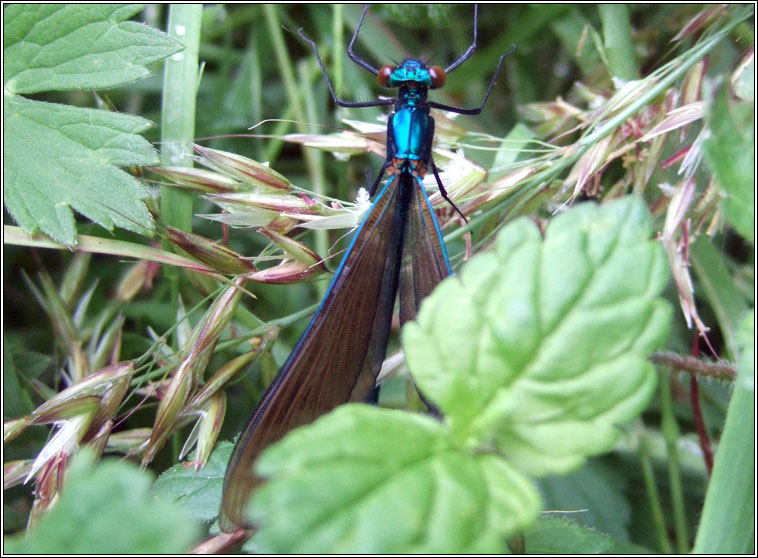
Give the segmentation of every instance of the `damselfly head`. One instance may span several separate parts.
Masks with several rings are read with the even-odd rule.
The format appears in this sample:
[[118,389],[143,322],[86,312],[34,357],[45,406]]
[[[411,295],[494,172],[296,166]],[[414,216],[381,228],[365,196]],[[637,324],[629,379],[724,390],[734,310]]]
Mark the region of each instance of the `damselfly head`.
[[397,87],[401,85],[426,87],[432,89],[440,88],[444,85],[446,76],[444,70],[438,66],[434,66],[428,67],[419,60],[408,59],[398,66],[385,65],[379,70],[377,77],[379,84],[385,87]]

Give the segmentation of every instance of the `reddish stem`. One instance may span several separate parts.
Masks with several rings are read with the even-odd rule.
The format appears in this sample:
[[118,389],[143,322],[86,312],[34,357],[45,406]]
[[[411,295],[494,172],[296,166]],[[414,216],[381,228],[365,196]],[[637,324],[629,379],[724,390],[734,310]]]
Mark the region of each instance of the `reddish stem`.
[[[697,375],[693,374],[690,378],[690,399],[695,427],[703,454],[708,474],[710,478],[713,466],[713,456],[711,448],[711,443],[706,428],[700,405],[699,394],[699,388]],[[697,357],[699,353],[698,342],[698,336],[696,332],[693,337],[692,350],[692,356]]]
[[702,449],[708,474],[710,477],[713,466],[713,457],[711,449],[711,444],[705,426],[703,417],[701,412],[699,398],[699,390],[697,377],[694,374],[690,379],[690,397],[695,425],[700,445]]

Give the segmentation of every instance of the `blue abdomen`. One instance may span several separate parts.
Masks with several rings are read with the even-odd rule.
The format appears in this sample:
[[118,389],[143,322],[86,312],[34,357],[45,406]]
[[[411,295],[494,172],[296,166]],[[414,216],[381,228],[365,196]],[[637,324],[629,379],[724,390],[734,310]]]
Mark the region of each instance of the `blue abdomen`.
[[434,122],[427,109],[414,106],[405,106],[396,111],[389,123],[388,130],[391,143],[388,147],[388,156],[404,159],[420,159],[428,162],[431,148],[431,141],[434,131]]

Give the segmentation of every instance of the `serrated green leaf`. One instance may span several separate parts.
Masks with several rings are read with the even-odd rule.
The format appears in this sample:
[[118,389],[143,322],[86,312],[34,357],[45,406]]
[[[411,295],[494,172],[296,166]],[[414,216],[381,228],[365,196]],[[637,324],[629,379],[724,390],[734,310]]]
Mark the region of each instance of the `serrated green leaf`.
[[90,89],[108,88],[149,76],[146,66],[181,50],[182,46],[162,32],[136,22],[125,21],[143,9],[142,5],[75,4],[69,5],[31,4],[14,4],[4,9],[4,74],[6,94],[24,94],[55,90]]
[[630,543],[616,540],[604,534],[576,524],[569,520],[558,518],[547,518],[540,521],[525,533],[525,550],[527,554],[561,554],[565,555],[608,554],[634,555],[652,553],[649,549]]
[[153,229],[152,218],[141,200],[148,195],[146,189],[133,177],[116,166],[155,164],[158,159],[153,147],[138,134],[151,126],[147,120],[134,116],[104,111],[33,101],[18,96],[5,98],[4,194],[6,206],[13,217],[27,233],[32,234],[40,230],[61,243],[74,245],[76,232],[72,208],[109,230],[117,226],[145,234]]
[[594,529],[606,534],[619,541],[627,541],[629,537],[628,530],[631,519],[631,512],[629,504],[624,494],[626,479],[613,468],[598,460],[589,460],[580,470],[568,475],[547,477],[537,482],[544,502],[544,509],[566,511],[575,522],[579,525]]
[[482,447],[494,441],[500,450],[516,467],[533,475],[568,472],[580,465],[586,456],[610,450],[617,436],[616,425],[639,414],[653,394],[657,377],[645,357],[666,341],[671,307],[658,297],[668,278],[662,247],[650,240],[649,212],[641,200],[630,197],[600,206],[584,203],[550,222],[543,242],[535,225],[525,219],[510,224],[498,238],[496,251],[472,258],[459,278],[448,279],[424,302],[417,322],[405,326],[402,341],[409,366],[423,393],[441,407],[457,438]]
[[726,216],[732,226],[749,241],[754,242],[755,204],[755,172],[754,147],[755,131],[753,123],[754,119],[754,104],[736,102],[730,105],[728,88],[723,85],[707,111],[706,119],[710,134],[703,143],[703,151],[709,166],[712,170],[719,185],[727,195],[724,206]]
[[218,516],[220,508],[225,471],[234,445],[227,442],[221,442],[212,453],[205,467],[197,471],[192,467],[185,467],[183,463],[178,464],[161,474],[154,484],[153,489],[156,495],[178,502],[196,520],[210,522]]
[[42,518],[37,528],[30,533],[4,539],[5,551],[11,553],[54,554],[133,554],[181,553],[186,552],[199,535],[197,527],[182,509],[171,503],[154,499],[150,493],[151,476],[130,463],[109,459],[94,467],[93,454],[86,452],[76,457],[66,476],[64,489],[56,506]]
[[148,165],[157,163],[157,154],[138,134],[150,125],[146,120],[124,115],[26,100],[17,94],[56,90],[112,87],[147,76],[146,65],[166,57],[182,49],[181,45],[163,33],[136,22],[125,21],[143,8],[137,5],[41,5],[15,4],[4,9],[4,139],[4,195],[8,211],[27,233],[33,234],[40,230],[59,242],[70,245],[75,243],[74,209],[109,230],[117,226],[149,235],[153,228],[152,219],[141,200],[148,194],[137,180],[116,167],[127,165]]
[[310,425],[294,431],[264,453],[257,464],[259,474],[272,478],[254,494],[251,509],[253,522],[261,527],[251,542],[256,551],[276,553],[504,553],[506,537],[529,524],[536,516],[540,504],[532,484],[500,458],[491,454],[468,455],[453,444],[444,424],[425,416],[355,404],[339,408]]
[[524,534],[526,554],[594,554],[609,553],[613,546],[613,541],[607,536],[567,520],[556,518],[549,518],[540,521]]

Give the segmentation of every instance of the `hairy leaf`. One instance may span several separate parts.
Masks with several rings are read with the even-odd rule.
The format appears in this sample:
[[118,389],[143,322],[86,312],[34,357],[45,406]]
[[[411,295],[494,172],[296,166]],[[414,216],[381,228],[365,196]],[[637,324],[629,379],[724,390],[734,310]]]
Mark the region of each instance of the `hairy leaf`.
[[658,296],[668,277],[662,248],[650,239],[648,210],[638,198],[625,198],[600,207],[585,203],[552,220],[543,239],[533,223],[525,219],[510,224],[499,237],[495,251],[475,257],[465,267],[460,278],[447,279],[424,303],[417,323],[407,324],[402,336],[409,366],[423,393],[440,406],[457,437],[483,448],[494,442],[500,451],[520,469],[533,475],[567,472],[579,466],[586,456],[610,450],[617,436],[616,425],[641,413],[653,393],[656,380],[654,370],[645,357],[665,342],[671,310]]
[[601,460],[590,460],[581,468],[572,474],[560,476],[551,476],[541,479],[538,484],[546,510],[559,510],[566,511],[573,521],[582,526],[595,529],[620,541],[629,541],[629,527],[632,517],[630,507],[625,495],[627,479],[616,470]]
[[37,528],[26,536],[22,535],[5,539],[5,550],[11,553],[56,554],[134,554],[185,553],[198,535],[196,524],[192,523],[184,511],[174,504],[154,499],[150,492],[151,476],[132,464],[115,460],[106,460],[95,467],[91,454],[79,454],[66,475],[65,486],[57,505],[42,518]]
[[296,430],[265,452],[258,462],[259,474],[274,477],[254,494],[252,507],[253,521],[261,527],[252,542],[257,551],[277,553],[497,553],[506,551],[505,538],[529,524],[536,517],[539,501],[532,484],[500,458],[490,454],[471,455],[454,445],[445,426],[431,418],[393,410],[384,410],[358,404],[342,406],[311,425]]
[[580,526],[568,520],[556,518],[549,518],[540,521],[525,533],[525,550],[527,554],[559,554],[563,555],[578,554],[611,554],[632,555],[650,553],[650,550],[628,542],[614,540],[606,535],[588,528]]
[[13,97],[5,100],[5,132],[8,139],[4,156],[4,187],[5,201],[10,213],[27,233],[33,234],[39,229],[61,243],[75,244],[75,224],[71,208],[110,230],[114,225],[143,233],[151,231],[153,227],[149,212],[140,200],[147,197],[147,191],[136,179],[115,165],[155,164],[157,156],[152,147],[138,133],[149,127],[149,122],[139,117],[98,110],[65,106]]
[[7,91],[17,94],[36,93],[40,91],[108,88],[149,76],[146,66],[177,52],[179,45],[164,33],[137,22],[124,21],[142,10],[142,5],[90,4],[41,4],[37,5],[15,4],[4,9],[4,77]]
[[98,5],[41,5],[15,4],[4,10],[4,124],[3,185],[6,208],[28,235],[41,231],[63,244],[76,244],[76,232],[73,209],[109,230],[116,226],[150,235],[153,228],[152,218],[141,200],[147,197],[147,191],[136,179],[117,167],[129,165],[148,165],[158,163],[157,153],[139,134],[151,124],[142,118],[104,111],[27,100],[19,94],[45,91],[112,87],[146,76],[148,72],[145,65],[161,59],[181,49],[181,45],[159,31],[137,23],[124,21],[140,10],[140,6]]
[[211,455],[205,467],[199,470],[181,463],[172,467],[159,476],[155,483],[153,488],[156,494],[167,499],[172,499],[179,503],[194,519],[209,522],[218,516],[220,505],[225,471],[233,446],[230,442],[221,442],[216,448]]

